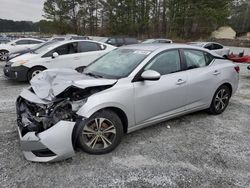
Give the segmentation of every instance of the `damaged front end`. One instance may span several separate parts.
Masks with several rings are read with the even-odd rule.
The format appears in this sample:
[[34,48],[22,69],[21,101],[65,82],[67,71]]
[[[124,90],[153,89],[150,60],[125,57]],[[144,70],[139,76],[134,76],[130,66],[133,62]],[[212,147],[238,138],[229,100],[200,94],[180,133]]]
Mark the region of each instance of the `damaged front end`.
[[21,93],[16,102],[18,131],[20,138],[21,148],[23,151],[24,155],[27,160],[39,162],[53,162],[69,158],[73,156],[76,139],[77,139],[79,126],[83,126],[85,119],[77,115],[77,111],[86,103],[88,97],[93,94],[108,88],[112,86],[99,86],[86,88],[82,89],[74,86],[70,86],[61,93],[54,97],[53,100],[47,100],[39,98],[31,87]]

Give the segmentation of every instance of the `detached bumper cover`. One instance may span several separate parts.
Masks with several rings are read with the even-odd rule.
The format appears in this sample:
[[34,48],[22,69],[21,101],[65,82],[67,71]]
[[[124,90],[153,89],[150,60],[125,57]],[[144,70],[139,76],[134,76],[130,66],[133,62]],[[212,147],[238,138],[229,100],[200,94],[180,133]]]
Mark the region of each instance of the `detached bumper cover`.
[[[79,118],[76,122],[74,121],[61,120],[56,123],[48,129],[42,130],[32,118],[34,118],[29,110],[25,108],[21,105],[25,99],[19,96],[16,103],[17,113],[17,119],[18,131],[20,139],[21,150],[22,150],[24,155],[27,160],[37,162],[53,162],[63,160],[71,157],[75,155],[74,148],[77,136],[78,136],[80,126],[81,126],[84,121],[83,118]],[[26,90],[26,92],[22,92],[22,95],[30,96],[33,101],[41,102],[43,101],[36,100],[35,96],[32,96],[32,92]],[[32,113],[37,113],[36,111]]]
[[60,121],[55,125],[47,130],[37,134],[34,132],[29,132],[22,136],[19,126],[18,130],[20,138],[20,144],[24,154],[25,158],[30,161],[41,162],[53,162],[63,160],[71,157],[75,155],[74,149],[72,143],[72,134],[75,124],[74,122]]
[[6,77],[10,79],[21,81],[27,81],[27,75],[29,68],[24,66],[13,67],[12,68],[10,64],[6,64],[3,70],[5,77]]

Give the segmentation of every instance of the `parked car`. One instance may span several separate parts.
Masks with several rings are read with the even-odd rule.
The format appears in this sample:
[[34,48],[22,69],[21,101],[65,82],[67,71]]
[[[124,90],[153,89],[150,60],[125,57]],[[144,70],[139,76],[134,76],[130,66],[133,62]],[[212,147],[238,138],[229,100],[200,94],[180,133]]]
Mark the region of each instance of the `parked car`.
[[18,51],[11,53],[8,54],[6,61],[8,61],[14,58],[24,54],[27,53],[32,53],[32,52],[41,48],[45,46],[47,46],[58,41],[52,40],[50,41],[44,42],[36,45],[30,48]]
[[1,61],[5,61],[7,58],[8,53],[15,53],[17,51],[24,50],[30,48],[35,45],[38,44],[45,42],[42,40],[30,38],[20,38],[22,39],[18,39],[5,44],[0,44],[0,59]]
[[0,44],[5,44],[9,42],[10,42],[10,40],[6,38],[0,38]]
[[29,53],[24,54],[15,58],[11,59],[11,61],[7,62],[4,68],[4,75],[10,79],[21,81],[29,81],[33,77],[41,72],[46,69],[55,68],[70,68],[74,69],[80,66],[86,66],[93,61],[108,52],[116,48],[116,47],[98,42],[91,41],[87,40],[70,40],[66,41],[62,41],[54,43],[44,46]]
[[212,51],[221,56],[225,58],[227,58],[229,56],[230,50],[230,49],[225,47],[221,44],[213,42],[191,42],[187,44],[200,47],[205,48]]
[[169,39],[147,39],[142,42],[142,43],[147,44],[149,44],[152,43],[150,44],[155,43],[173,43],[173,41]]
[[109,38],[104,38],[99,41],[102,42],[118,47],[126,45],[137,44],[138,42],[139,41],[135,38],[119,37],[107,37]]
[[113,151],[121,140],[124,134],[185,114],[200,110],[206,109],[213,114],[219,114],[223,112],[229,103],[230,98],[236,91],[239,79],[239,67],[231,62],[205,49],[194,47],[187,45],[140,44],[118,48],[101,57],[85,68],[82,74],[73,70],[61,69],[47,70],[38,75],[31,80],[31,87],[23,91],[17,99],[17,118],[19,135],[21,140],[21,148],[27,160],[43,162],[56,161],[74,156],[74,149],[77,145],[86,152],[93,154],[102,154]]

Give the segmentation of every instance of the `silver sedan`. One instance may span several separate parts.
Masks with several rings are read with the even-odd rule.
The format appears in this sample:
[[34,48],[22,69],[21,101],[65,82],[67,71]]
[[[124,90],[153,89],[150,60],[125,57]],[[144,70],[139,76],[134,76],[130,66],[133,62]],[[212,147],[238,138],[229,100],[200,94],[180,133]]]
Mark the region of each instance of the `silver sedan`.
[[32,79],[30,88],[23,91],[17,99],[17,118],[19,135],[21,140],[21,147],[27,160],[43,162],[56,161],[74,156],[74,148],[79,147],[84,151],[91,154],[103,154],[114,150],[121,140],[124,134],[176,117],[192,112],[206,109],[211,114],[221,114],[227,108],[230,99],[238,87],[239,73],[239,67],[231,62],[205,49],[188,45],[182,45],[172,44],[168,45],[160,44],[138,44],[119,48],[105,55],[87,67],[80,73],[73,70],[61,69],[46,70]]

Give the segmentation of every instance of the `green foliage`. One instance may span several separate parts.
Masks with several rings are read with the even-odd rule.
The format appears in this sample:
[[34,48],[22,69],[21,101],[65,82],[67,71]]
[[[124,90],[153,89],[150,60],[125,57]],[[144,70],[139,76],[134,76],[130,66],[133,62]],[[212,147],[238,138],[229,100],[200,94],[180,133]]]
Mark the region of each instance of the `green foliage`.
[[214,1],[202,0],[118,0],[46,0],[44,3],[44,16],[47,20],[43,20],[36,24],[33,29],[46,33],[56,33],[60,34],[71,33],[93,35],[125,35],[134,36],[142,38],[158,37],[192,38],[192,39],[209,36],[218,27],[230,24],[239,31],[250,31],[250,5],[249,0],[218,0]]

